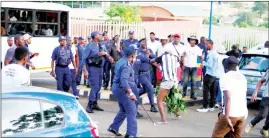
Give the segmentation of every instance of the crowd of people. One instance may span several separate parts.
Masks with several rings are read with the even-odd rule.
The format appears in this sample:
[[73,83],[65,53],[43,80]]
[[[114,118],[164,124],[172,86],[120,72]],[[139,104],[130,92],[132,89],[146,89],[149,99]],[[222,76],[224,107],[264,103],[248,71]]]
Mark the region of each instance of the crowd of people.
[[[247,82],[245,76],[239,72],[238,65],[240,56],[242,55],[238,45],[234,45],[231,51],[227,52],[223,46],[215,47],[213,41],[204,37],[200,37],[200,42],[194,35],[187,38],[188,44],[181,43],[179,34],[170,35],[167,37],[156,38],[154,32],[150,32],[150,39],[143,38],[140,40],[135,39],[135,31],[128,31],[129,39],[122,39],[117,35],[110,39],[107,32],[92,31],[88,38],[88,42],[82,37],[76,36],[72,38],[63,36],[58,37],[59,46],[54,49],[51,58],[51,74],[57,81],[57,90],[68,92],[71,87],[74,96],[79,99],[77,87],[81,82],[83,76],[84,84],[91,88],[86,109],[87,113],[94,113],[94,110],[101,111],[105,111],[98,104],[98,95],[102,87],[106,90],[110,89],[117,100],[120,109],[113,122],[107,130],[120,137],[119,128],[127,117],[127,131],[126,136],[137,136],[137,122],[136,118],[143,117],[137,110],[139,102],[138,98],[143,94],[147,93],[151,105],[150,112],[158,112],[154,100],[154,88],[160,85],[160,91],[157,97],[157,103],[161,118],[161,123],[166,125],[165,109],[163,103],[165,97],[170,89],[180,83],[183,85],[182,96],[185,98],[189,81],[191,82],[191,89],[190,98],[197,100],[195,93],[197,69],[197,61],[199,58],[203,72],[203,106],[196,111],[203,112],[214,111],[217,106],[220,110],[219,117],[213,132],[212,137],[223,137],[228,133],[234,137],[240,137],[247,113],[246,95],[247,87]],[[24,35],[15,35],[13,44],[13,38],[8,38],[8,44],[10,47],[7,52],[5,58],[5,66],[2,71],[7,84],[9,83],[21,85],[30,85],[30,73],[26,71],[30,68],[35,68],[30,59],[37,56],[40,53],[30,53],[28,46],[31,42],[31,37],[28,33]],[[268,110],[268,93],[264,95],[267,111],[262,110],[260,116],[255,118],[246,128],[247,133],[263,118]],[[268,83],[268,78],[269,70],[258,84],[252,99],[255,100],[255,96],[262,83]],[[261,133],[268,136],[268,116],[264,127]],[[244,46],[243,52],[247,53],[247,48]],[[265,42],[267,46],[269,42]]]

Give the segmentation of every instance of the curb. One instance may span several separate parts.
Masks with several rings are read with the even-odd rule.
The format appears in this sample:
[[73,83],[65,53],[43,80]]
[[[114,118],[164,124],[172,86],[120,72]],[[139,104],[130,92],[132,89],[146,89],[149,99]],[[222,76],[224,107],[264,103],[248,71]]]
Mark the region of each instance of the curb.
[[[116,98],[115,98],[110,90],[107,90],[101,89],[101,92],[99,93],[97,98],[100,100],[106,100],[113,101],[117,101]],[[187,106],[193,106],[193,105],[202,103],[203,99],[202,97],[197,97],[197,100],[190,99],[189,97],[185,97],[184,100]],[[79,96],[86,97],[88,97],[90,93],[90,90],[92,89],[85,87],[87,86],[81,85],[79,87],[78,85]],[[139,97],[139,103],[145,104],[149,104],[149,100],[147,94],[145,94]],[[156,105],[157,100],[156,96],[154,96],[154,102]]]

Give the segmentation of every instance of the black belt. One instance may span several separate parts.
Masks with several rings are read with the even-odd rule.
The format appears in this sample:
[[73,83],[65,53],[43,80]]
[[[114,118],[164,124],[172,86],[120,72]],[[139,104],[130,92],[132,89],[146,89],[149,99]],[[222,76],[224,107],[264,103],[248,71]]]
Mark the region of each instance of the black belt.
[[65,68],[69,66],[67,65],[61,65],[57,64],[56,67]]

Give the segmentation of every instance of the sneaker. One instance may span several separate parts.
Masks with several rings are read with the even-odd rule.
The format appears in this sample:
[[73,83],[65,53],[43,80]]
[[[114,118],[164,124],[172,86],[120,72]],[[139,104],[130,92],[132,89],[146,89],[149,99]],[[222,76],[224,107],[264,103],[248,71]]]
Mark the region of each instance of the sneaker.
[[203,112],[204,113],[209,111],[209,109],[207,108],[202,107],[199,109],[197,109],[197,112]]
[[108,132],[110,132],[117,136],[122,136],[122,134],[115,130],[111,128],[110,129],[109,127]]
[[212,112],[216,109],[213,107],[208,109],[208,110]]
[[142,118],[144,116],[138,112],[137,113],[136,118]]
[[265,137],[269,137],[269,136],[268,132],[269,134],[268,130],[261,129],[263,130],[260,131],[261,135],[263,135]]
[[219,108],[219,104],[215,104],[214,108],[215,106],[215,108]]
[[254,126],[250,123],[246,125],[245,130],[244,130],[246,134],[248,134]]
[[78,101],[79,97],[80,96],[75,96]]
[[154,112],[158,112],[158,111],[154,105],[151,105],[151,110],[149,111]]

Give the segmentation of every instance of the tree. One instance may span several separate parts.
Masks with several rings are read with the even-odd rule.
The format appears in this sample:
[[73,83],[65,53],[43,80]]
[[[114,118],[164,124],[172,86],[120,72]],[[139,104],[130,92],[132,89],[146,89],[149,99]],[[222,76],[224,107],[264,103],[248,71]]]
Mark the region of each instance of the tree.
[[261,27],[269,28],[269,18],[264,18],[264,22],[263,23],[258,26]]
[[117,20],[118,20],[129,23],[134,22],[139,22],[141,21],[141,17],[140,8],[139,6],[128,5],[120,4],[112,4],[109,9],[105,11],[105,13],[109,18],[110,21]]
[[[215,25],[219,23],[219,18],[215,16],[212,16],[212,24]],[[209,16],[208,18],[204,18],[203,20],[203,24],[209,24],[209,19],[210,21]]]
[[238,13],[237,17],[238,15],[238,17],[234,23],[235,26],[244,27],[253,26],[255,24],[253,20],[253,17],[254,19],[256,15],[254,14],[256,13],[245,12],[241,12],[239,13]]
[[252,11],[257,12],[259,14],[260,18],[261,18],[263,14],[267,11],[268,11],[268,2],[254,2],[254,6],[252,7]]

